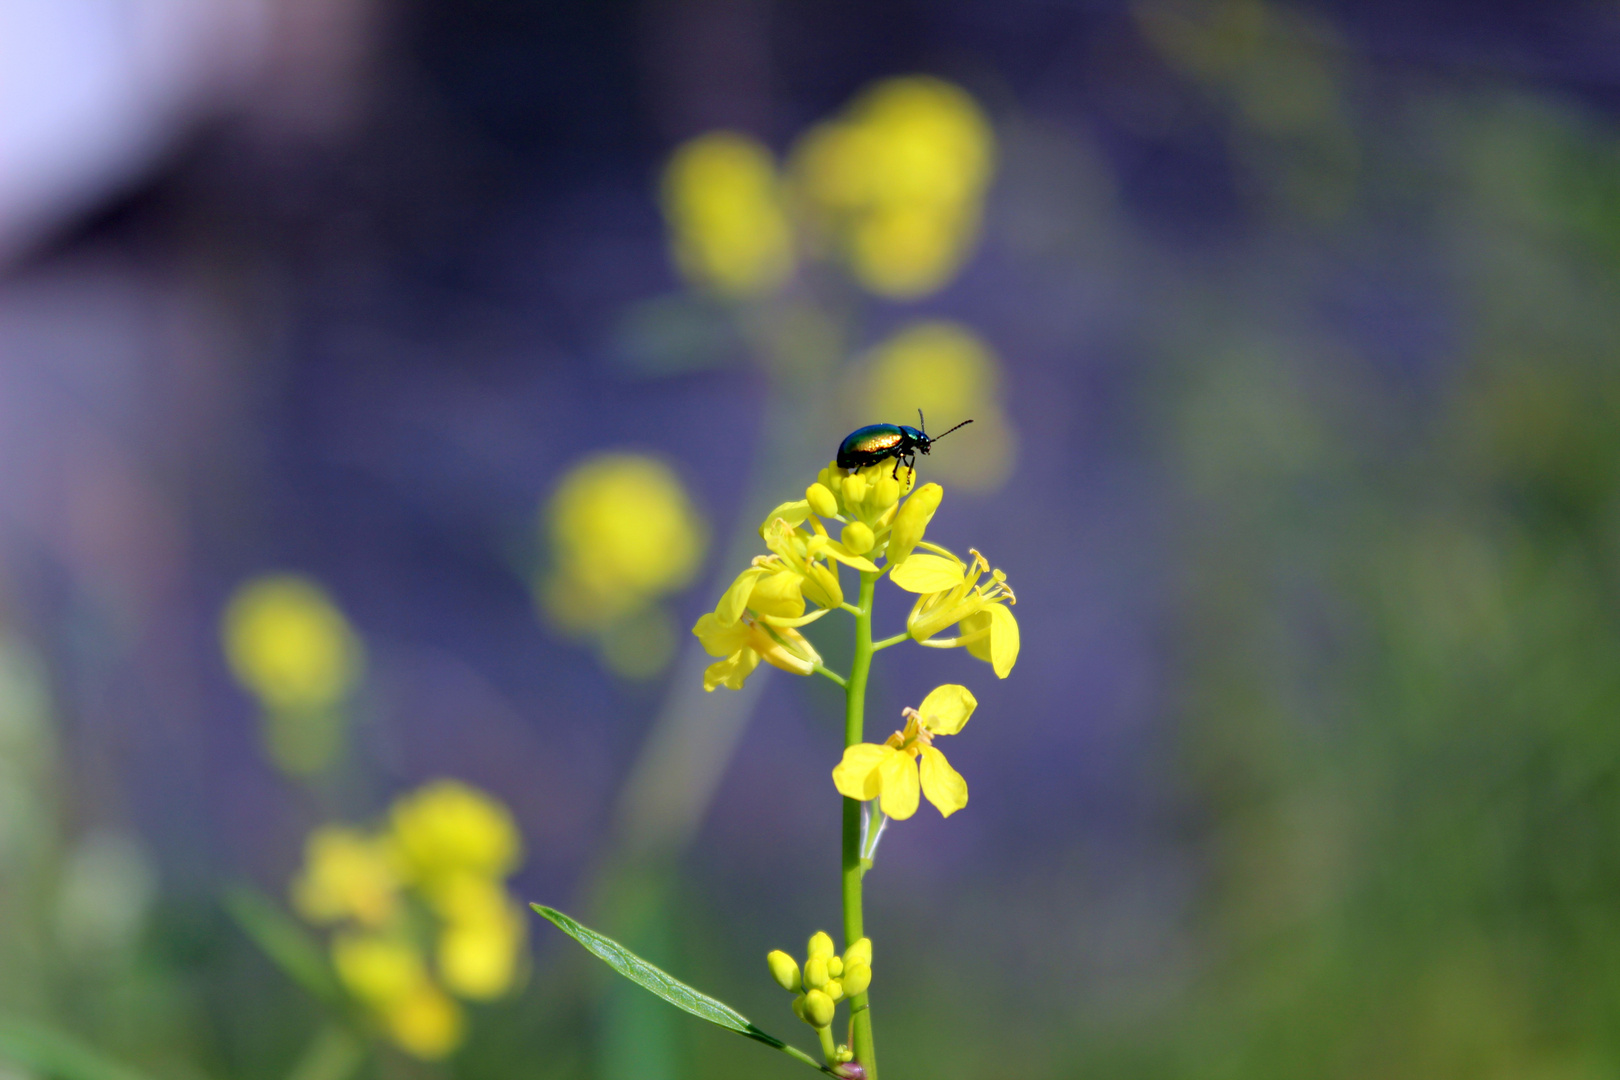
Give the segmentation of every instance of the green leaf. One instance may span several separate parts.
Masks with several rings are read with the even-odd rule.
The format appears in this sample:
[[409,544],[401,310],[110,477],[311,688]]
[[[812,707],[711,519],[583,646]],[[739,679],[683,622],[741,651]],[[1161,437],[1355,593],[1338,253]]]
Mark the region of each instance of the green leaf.
[[38,1072],[55,1080],[146,1080],[143,1075],[105,1057],[76,1038],[54,1029],[15,1017],[0,1016],[0,1062],[8,1062],[28,1071]]
[[617,942],[585,927],[563,913],[539,904],[530,904],[534,910],[569,935],[623,976],[680,1009],[724,1028],[788,1054],[825,1073],[837,1075],[802,1052],[758,1028],[734,1009],[682,982],[636,955]]
[[226,889],[223,905],[248,937],[286,974],[311,994],[336,1007],[347,1008],[348,1004],[319,945],[302,927],[259,891],[247,886],[237,886]]

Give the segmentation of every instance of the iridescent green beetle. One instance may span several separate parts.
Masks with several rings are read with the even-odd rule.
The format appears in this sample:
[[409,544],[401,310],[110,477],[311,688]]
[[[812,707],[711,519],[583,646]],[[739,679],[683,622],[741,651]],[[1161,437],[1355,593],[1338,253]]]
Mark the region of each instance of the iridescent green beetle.
[[971,418],[962,422],[938,436],[927,436],[922,410],[919,409],[919,428],[913,428],[905,425],[883,424],[867,425],[849,434],[841,443],[836,455],[836,465],[843,469],[857,469],[876,464],[892,456],[896,459],[893,476],[897,478],[899,467],[903,464],[909,469],[914,468],[915,453],[930,454],[931,443],[972,422]]

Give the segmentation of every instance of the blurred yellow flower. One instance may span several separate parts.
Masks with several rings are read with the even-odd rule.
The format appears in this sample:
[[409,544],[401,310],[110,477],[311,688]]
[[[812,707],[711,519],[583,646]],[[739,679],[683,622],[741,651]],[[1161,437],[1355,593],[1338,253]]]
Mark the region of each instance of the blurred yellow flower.
[[419,953],[410,940],[402,936],[371,933],[340,932],[334,936],[332,943],[333,967],[345,987],[357,998],[372,1006],[386,1006],[408,995],[429,978]]
[[662,205],[669,228],[675,264],[688,281],[729,298],[755,297],[777,291],[793,272],[793,233],[785,208],[771,151],[755,140],[735,132],[716,131],[694,138],[678,148],[667,166],[662,183]]
[[994,136],[989,122],[973,98],[958,87],[938,79],[914,76],[881,81],[858,97],[840,119],[823,123],[806,132],[792,156],[796,184],[818,226],[863,286],[882,297],[913,298],[933,292],[953,278],[977,239],[983,196],[994,169]]
[[500,878],[508,874],[522,861],[521,839],[510,812],[495,799],[457,780],[443,779],[432,782],[397,800],[391,810],[392,836],[408,878],[430,889],[465,873]]
[[305,864],[291,885],[294,908],[311,923],[337,925],[331,941],[332,965],[340,982],[398,1046],[418,1057],[433,1061],[451,1053],[464,1037],[465,1017],[450,993],[467,1000],[490,1000],[510,991],[526,973],[526,919],[502,881],[521,860],[521,842],[510,812],[499,801],[457,780],[437,780],[399,798],[391,808],[386,829],[368,831],[343,825],[321,825],[307,839]]
[[240,683],[272,710],[326,709],[341,703],[357,685],[363,665],[363,650],[349,623],[321,587],[308,578],[288,574],[257,578],[238,588],[227,604],[222,623],[223,646],[229,666]]
[[[935,554],[914,554],[890,573],[891,580],[902,589],[919,594],[907,619],[907,630],[914,641],[934,647],[967,647],[971,655],[991,663],[997,676],[1005,679],[1016,662],[1020,641],[1017,623],[1008,606],[1017,600],[1002,571],[993,569],[980,553],[971,549],[972,561],[966,564],[947,549],[925,542],[920,545]],[[935,634],[960,623],[958,638],[933,640]],[[979,585],[979,578],[990,570],[990,580]]]
[[871,349],[861,364],[855,365],[847,388],[845,413],[855,427],[873,417],[905,423],[920,410],[931,420],[948,426],[968,417],[975,421],[965,435],[944,440],[932,448],[928,464],[930,471],[971,491],[987,491],[999,487],[1010,476],[1016,457],[1016,436],[1002,403],[1000,364],[989,346],[968,327],[946,320],[924,320],[909,325]]
[[437,944],[437,967],[448,989],[464,999],[489,1000],[504,994],[518,979],[528,925],[522,911],[496,882],[465,876],[440,909],[447,921]]
[[878,798],[884,814],[899,821],[911,817],[918,806],[919,789],[945,818],[967,805],[968,785],[932,743],[935,736],[955,734],[965,725],[976,707],[976,699],[963,685],[949,684],[936,687],[917,709],[905,709],[906,729],[891,735],[883,745],[859,744],[846,748],[844,756],[832,774],[835,785],[843,796],[861,801]]
[[385,1007],[383,1015],[388,1032],[400,1047],[420,1059],[434,1061],[443,1059],[459,1046],[464,1036],[465,1021],[462,1011],[444,992],[430,982],[424,980],[406,995]]
[[395,914],[400,880],[385,845],[348,826],[328,825],[315,829],[306,840],[304,867],[294,879],[291,898],[297,912],[312,923],[327,924],[349,919],[371,927],[382,924]]
[[342,750],[346,719],[343,709],[361,678],[364,662],[362,643],[340,611],[316,582],[297,575],[273,575],[254,579],[241,586],[227,603],[221,626],[222,643],[228,664],[239,683],[260,701],[265,747],[272,761],[288,775],[307,776],[328,768]]
[[673,654],[676,640],[667,615],[656,601],[688,585],[699,568],[707,547],[708,529],[672,468],[652,457],[628,453],[605,453],[585,459],[565,473],[543,513],[543,527],[551,548],[551,570],[535,587],[538,601],[553,623],[568,634],[596,637],[609,668],[626,677],[647,677],[662,669]]

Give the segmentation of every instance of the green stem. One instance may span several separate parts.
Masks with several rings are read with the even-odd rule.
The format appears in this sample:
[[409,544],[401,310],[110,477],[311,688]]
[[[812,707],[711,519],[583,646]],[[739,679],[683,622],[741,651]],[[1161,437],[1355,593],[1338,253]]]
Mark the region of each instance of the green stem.
[[830,1027],[817,1028],[818,1035],[823,1054],[824,1060],[830,1065],[835,1062],[836,1054],[836,1047]]
[[812,670],[816,673],[822,675],[834,682],[841,687],[847,687],[847,681],[841,676],[831,670],[820,664],[816,664]]
[[[862,572],[856,626],[854,657],[846,687],[845,747],[853,746],[863,742],[864,698],[873,650],[871,627],[874,591],[878,573]],[[863,923],[860,836],[861,803],[846,796],[843,800],[842,838],[842,885],[844,944],[846,948],[865,935]],[[855,1059],[864,1067],[868,1080],[878,1080],[868,991],[850,997],[852,1044]]]
[[901,633],[880,641],[873,644],[872,649],[875,652],[892,646],[897,645],[909,640],[909,633]]

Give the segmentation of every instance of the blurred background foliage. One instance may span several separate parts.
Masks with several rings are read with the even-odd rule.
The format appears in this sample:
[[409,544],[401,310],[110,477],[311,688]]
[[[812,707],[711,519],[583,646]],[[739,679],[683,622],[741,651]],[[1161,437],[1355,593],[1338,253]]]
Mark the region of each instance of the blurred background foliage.
[[[760,514],[798,493],[859,423],[976,420],[919,464],[947,493],[932,528],[952,547],[979,546],[1018,583],[1024,646],[1016,679],[979,679],[975,737],[951,755],[974,789],[967,811],[893,829],[866,890],[883,973],[873,992],[886,1069],[898,1076],[1599,1078],[1620,1070],[1620,141],[1620,11],[1576,2],[1468,11],[1437,3],[1185,2],[891,5],[664,2],[603,7],[263,0],[217,10],[141,2],[123,32],[92,33],[44,0],[0,5],[0,42],[23,42],[0,82],[0,397],[0,1075],[6,1080],[727,1077],[791,1068],[602,979],[571,944],[515,915],[532,898],[583,915],[772,1030],[794,1030],[761,958],[835,917],[837,701],[824,687],[757,674],[743,691],[702,694],[691,623],[749,554]],[[874,675],[872,716],[894,715],[946,675],[937,657],[894,651]]]

